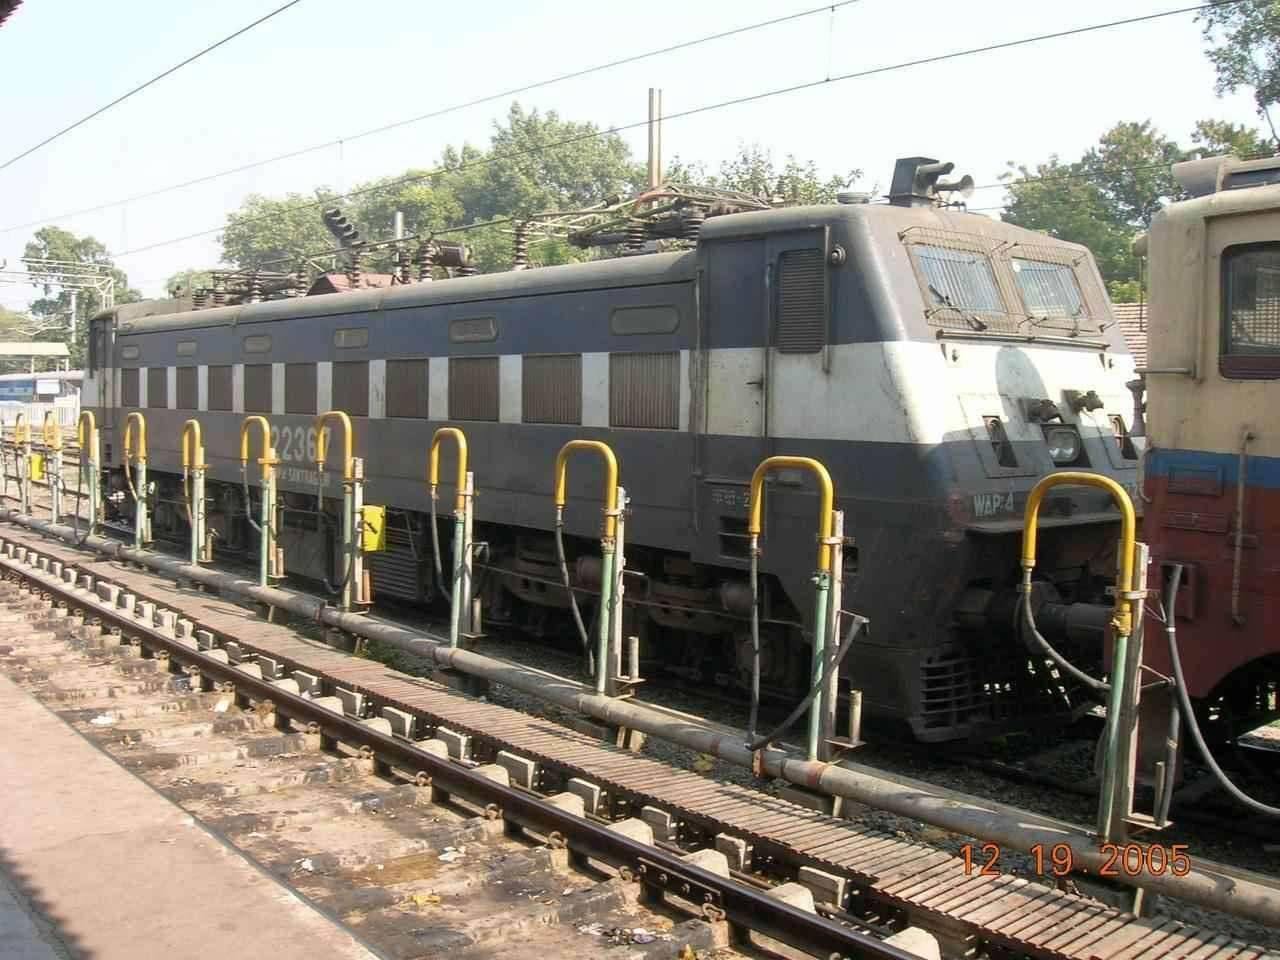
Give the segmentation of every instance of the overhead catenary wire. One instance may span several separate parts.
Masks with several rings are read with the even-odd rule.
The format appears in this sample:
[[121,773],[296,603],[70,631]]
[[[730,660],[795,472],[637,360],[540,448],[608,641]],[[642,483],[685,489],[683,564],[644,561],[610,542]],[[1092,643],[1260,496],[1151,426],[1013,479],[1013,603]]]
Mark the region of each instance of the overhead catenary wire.
[[248,32],[303,1],[289,0],[287,2],[230,34],[220,39],[131,89],[102,106],[64,127],[6,161],[0,164],[0,171],[5,169],[153,85],[224,45]]
[[862,0],[838,0],[832,3],[740,26],[571,71],[461,102],[345,136],[335,138],[191,179],[89,207],[2,228],[0,234],[6,233],[98,212],[211,182],[219,179],[310,154],[428,120],[434,119],[497,100],[519,95],[550,86],[720,40],[826,13],[833,15],[837,9],[857,3]]
[[[908,60],[803,82],[723,100],[663,115],[664,122],[681,119],[833,84],[1020,47],[1042,42],[1087,34],[1240,3],[1245,0],[1215,0],[1210,2],[1142,15],[1075,27]],[[545,153],[550,150],[648,126],[648,117],[642,120],[578,134],[533,148],[506,151],[402,177],[329,196],[321,200],[303,202],[273,213],[238,219],[238,225],[274,220],[283,214],[330,205],[336,201],[385,191],[400,186],[423,181],[442,174]],[[226,228],[224,224],[111,254],[115,259],[215,234]]]

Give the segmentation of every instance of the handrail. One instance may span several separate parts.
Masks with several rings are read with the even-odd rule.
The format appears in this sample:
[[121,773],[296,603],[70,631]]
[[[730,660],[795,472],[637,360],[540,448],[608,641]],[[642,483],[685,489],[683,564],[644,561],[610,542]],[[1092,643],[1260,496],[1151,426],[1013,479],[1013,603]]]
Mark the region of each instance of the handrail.
[[606,538],[612,539],[616,535],[618,467],[615,455],[611,448],[603,441],[575,439],[568,442],[558,452],[555,463],[555,506],[562,509],[566,503],[567,460],[570,453],[577,450],[598,452],[604,460],[606,469],[604,496],[604,511],[605,515],[604,534]]
[[185,421],[182,434],[182,464],[184,472],[190,469],[205,469],[204,456],[204,447],[202,441],[202,432],[200,422],[194,418]]
[[322,472],[325,467],[327,448],[328,420],[337,420],[343,429],[343,480],[348,483],[354,479],[353,449],[353,430],[350,418],[344,411],[330,410],[315,417],[314,424],[317,434],[315,462]]
[[433,436],[428,459],[428,480],[431,495],[434,500],[439,480],[439,448],[442,440],[452,438],[455,442],[457,451],[456,490],[455,511],[462,512],[465,508],[465,485],[468,462],[468,445],[466,437],[462,430],[456,427],[446,426],[436,430]]
[[830,475],[825,466],[813,458],[783,455],[768,457],[758,465],[752,475],[750,490],[748,534],[758,537],[762,532],[762,487],[766,475],[776,469],[793,468],[807,469],[816,476],[820,488],[819,523],[819,547],[817,555],[817,568],[836,574],[831,569],[831,551],[829,542],[833,532],[834,489]]
[[253,426],[259,426],[261,430],[263,456],[259,461],[260,465],[267,466],[276,463],[270,441],[270,425],[266,418],[260,415],[251,415],[245,417],[242,423],[240,433],[240,458],[243,468],[247,468],[249,457],[249,435]]
[[147,459],[147,442],[146,421],[144,415],[136,410],[128,414],[123,437],[123,455],[127,469],[132,451],[133,428],[135,421],[138,425],[138,435],[137,454],[133,459],[139,463],[145,463]]
[[26,420],[24,411],[20,410],[16,414],[13,426],[14,428],[14,443],[31,443],[30,424]]
[[1036,561],[1038,513],[1045,495],[1053,487],[1067,485],[1082,485],[1104,490],[1110,494],[1121,511],[1121,539],[1119,547],[1117,584],[1113,625],[1117,631],[1126,635],[1132,631],[1134,560],[1134,548],[1136,540],[1136,518],[1133,503],[1125,489],[1113,479],[1102,474],[1080,471],[1063,471],[1046,475],[1032,489],[1028,496],[1024,514],[1024,525],[1021,563],[1024,583],[1028,583]]
[[90,449],[93,445],[93,441],[97,432],[96,421],[94,414],[91,410],[82,410],[77,421],[77,441],[78,445],[82,451],[86,449],[86,439],[85,422],[87,417],[88,425],[88,442]]
[[42,429],[43,441],[47,449],[61,451],[63,445],[61,428],[52,410],[47,410],[45,414]]
[[[838,661],[828,665],[826,651],[828,630],[834,630],[837,647],[847,652],[847,646],[838,643],[840,609],[829,610],[832,586],[839,578],[839,572],[834,569],[836,555],[832,549],[835,528],[834,487],[828,470],[820,461],[808,457],[781,455],[766,458],[757,465],[750,480],[748,533],[750,558],[752,671],[748,745],[754,751],[762,749],[801,715],[807,707],[809,714],[806,748],[809,760],[817,760],[822,750],[820,743],[822,720],[835,689],[829,682],[829,670],[839,671]],[[804,469],[813,474],[819,485],[818,544],[814,602],[811,683],[809,691],[784,724],[763,737],[757,737],[756,725],[760,700],[760,656],[758,568],[760,552],[758,542],[763,529],[763,486],[766,476],[773,471],[788,468]]]
[[[1053,660],[1063,670],[1097,692],[1107,694],[1106,719],[1099,798],[1098,833],[1103,843],[1112,841],[1130,813],[1132,802],[1132,768],[1121,770],[1121,764],[1131,764],[1122,725],[1137,705],[1137,671],[1141,669],[1141,619],[1134,620],[1135,605],[1141,611],[1142,593],[1135,590],[1136,518],[1132,500],[1120,484],[1101,474],[1079,471],[1063,471],[1042,477],[1031,490],[1025,507],[1022,552],[1021,604],[1023,623],[1038,652]],[[1032,599],[1032,575],[1036,559],[1038,513],[1048,489],[1065,485],[1088,486],[1109,492],[1121,512],[1121,534],[1117,560],[1118,571],[1112,624],[1113,630],[1111,676],[1108,684],[1089,676],[1052,648],[1035,626]],[[1139,577],[1145,577],[1145,570],[1138,570]]]
[[[259,585],[266,586],[271,575],[275,549],[274,542],[275,533],[273,516],[275,507],[274,467],[278,463],[271,441],[271,427],[265,416],[251,415],[243,418],[240,430],[240,466],[245,515],[249,525],[262,536],[259,554]],[[260,467],[261,484],[260,521],[255,521],[252,512],[252,502],[249,490],[248,471],[251,435],[254,427],[260,428],[262,455],[257,461]]]

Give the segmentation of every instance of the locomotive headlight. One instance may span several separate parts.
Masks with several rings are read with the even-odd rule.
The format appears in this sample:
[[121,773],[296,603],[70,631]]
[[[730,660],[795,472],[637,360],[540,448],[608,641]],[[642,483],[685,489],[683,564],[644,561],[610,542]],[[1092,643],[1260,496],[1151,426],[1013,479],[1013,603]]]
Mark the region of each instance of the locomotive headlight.
[[1081,437],[1073,426],[1044,426],[1044,434],[1049,454],[1054,463],[1058,465],[1067,465],[1075,463],[1079,458],[1081,450]]

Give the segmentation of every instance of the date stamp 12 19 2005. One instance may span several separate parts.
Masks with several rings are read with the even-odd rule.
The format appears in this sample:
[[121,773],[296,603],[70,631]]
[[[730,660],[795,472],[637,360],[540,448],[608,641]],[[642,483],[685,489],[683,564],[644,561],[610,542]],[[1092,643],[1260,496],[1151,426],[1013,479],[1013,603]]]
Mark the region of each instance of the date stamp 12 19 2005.
[[[1145,871],[1155,875],[1169,873],[1177,877],[1186,876],[1191,870],[1191,860],[1185,844],[1159,845],[1103,843],[1099,849],[1105,861],[1095,872],[1102,877],[1136,877]],[[1051,846],[1036,844],[1030,848],[1034,872],[1040,876],[1064,877],[1077,869],[1074,851],[1067,843],[1058,843]],[[1000,874],[1002,849],[998,843],[987,842],[982,844],[964,844],[960,849],[965,875],[991,876]]]

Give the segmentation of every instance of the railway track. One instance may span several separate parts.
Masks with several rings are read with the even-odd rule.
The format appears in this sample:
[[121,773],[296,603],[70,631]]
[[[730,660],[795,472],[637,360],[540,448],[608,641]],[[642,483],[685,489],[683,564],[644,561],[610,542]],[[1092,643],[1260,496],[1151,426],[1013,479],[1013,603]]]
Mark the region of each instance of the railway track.
[[[414,931],[448,927],[429,916],[459,889],[483,891],[481,921],[511,892],[501,870],[488,865],[513,856],[521,874],[551,877],[561,849],[570,867],[595,864],[614,872],[612,881],[527,885],[536,905],[520,902],[529,924],[560,917],[564,899],[607,906],[617,921],[563,908],[575,938],[621,929],[690,939],[708,949],[726,941],[726,930],[771,935],[816,955],[883,956],[881,938],[911,927],[928,929],[950,956],[1261,958],[1265,950],[1173,920],[1143,920],[1089,899],[1019,877],[968,872],[959,859],[928,846],[831,817],[737,785],[716,782],[604,744],[598,739],[336,651],[240,606],[7,526],[0,538],[0,568],[12,582],[1,601],[21,604],[71,641],[42,633],[11,645],[6,669],[25,673],[29,684],[200,818],[288,877],[303,892],[371,931],[392,915],[406,923],[387,927],[393,955],[413,957]],[[702,919],[677,923],[637,900],[683,903]],[[152,698],[133,715],[113,713],[123,687],[130,697]],[[488,941],[458,916],[457,949]],[[296,802],[287,791],[314,789],[317,777],[331,802]],[[457,867],[486,858],[487,885]],[[18,585],[57,607],[41,613]],[[423,809],[447,811],[426,829]],[[90,693],[97,701],[67,699],[65,691]],[[231,742],[209,750],[215,735]],[[443,875],[461,871],[452,888]],[[199,748],[183,744],[198,731]]]
[[815,952],[906,960],[910,955],[781,900],[761,904],[762,888],[729,880],[715,852],[676,853],[653,843],[651,827],[636,818],[613,824],[585,816],[580,796],[565,791],[546,804],[513,787],[505,767],[449,760],[446,741],[431,738],[419,746],[378,744],[385,727],[344,718],[321,698],[287,705],[283,689],[250,703],[249,670],[200,656],[200,678],[167,670],[176,660],[109,627],[89,624],[38,586],[7,578],[0,588],[6,639],[0,646],[2,668],[116,759],[324,911],[341,918],[366,942],[389,957],[431,956],[447,950],[460,956],[523,957],[538,955],[674,956],[688,946],[702,956],[727,956],[727,917],[749,938],[765,931]]

